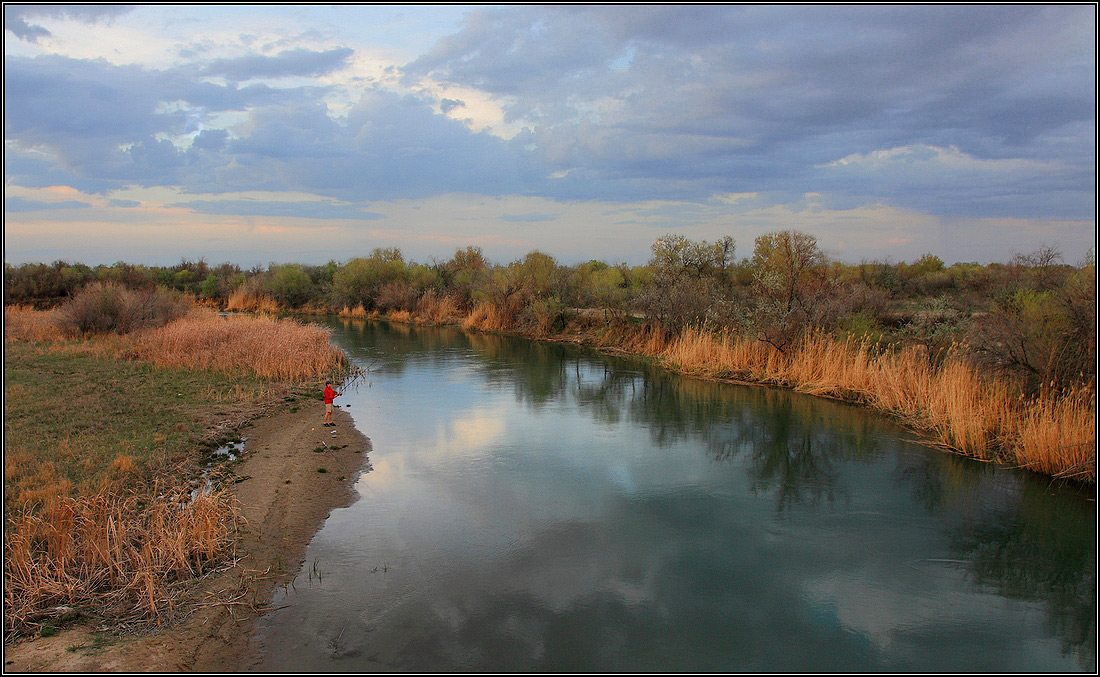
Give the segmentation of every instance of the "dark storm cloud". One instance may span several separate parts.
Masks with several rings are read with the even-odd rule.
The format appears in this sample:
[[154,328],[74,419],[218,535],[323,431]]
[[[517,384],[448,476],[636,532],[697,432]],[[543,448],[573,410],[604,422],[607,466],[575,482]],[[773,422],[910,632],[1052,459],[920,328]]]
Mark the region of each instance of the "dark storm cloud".
[[258,78],[270,78],[290,76],[317,76],[326,75],[345,67],[354,51],[348,48],[338,48],[325,51],[314,51],[303,49],[296,49],[283,51],[273,56],[253,55],[228,59],[216,59],[200,71],[205,75],[224,76],[227,80],[237,82]]

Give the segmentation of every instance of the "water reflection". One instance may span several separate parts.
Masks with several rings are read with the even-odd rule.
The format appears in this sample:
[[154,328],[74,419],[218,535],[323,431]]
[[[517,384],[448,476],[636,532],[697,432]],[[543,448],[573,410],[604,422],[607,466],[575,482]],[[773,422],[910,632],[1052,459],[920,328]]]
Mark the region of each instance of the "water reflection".
[[[335,514],[310,549],[338,570],[324,579],[332,591],[310,592],[268,620],[269,646],[284,643],[296,649],[268,657],[273,669],[366,669],[378,665],[418,670],[1030,670],[1095,669],[1095,497],[918,446],[899,427],[856,407],[771,389],[734,386],[672,376],[644,362],[603,356],[576,347],[405,325],[340,321],[338,339],[360,364],[375,364],[380,387],[356,403],[355,420],[376,440],[375,471],[362,482],[360,503]],[[302,638],[305,626],[331,628],[321,636]],[[325,650],[340,627],[342,650]],[[370,571],[384,562],[390,566],[383,575]]]

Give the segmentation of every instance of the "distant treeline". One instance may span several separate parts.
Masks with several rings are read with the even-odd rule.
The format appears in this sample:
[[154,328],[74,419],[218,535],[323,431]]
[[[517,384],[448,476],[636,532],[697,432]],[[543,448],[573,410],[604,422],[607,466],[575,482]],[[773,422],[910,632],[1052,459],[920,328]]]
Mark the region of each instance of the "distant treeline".
[[398,248],[375,249],[369,255],[321,265],[277,264],[245,270],[234,264],[184,260],[169,268],[127,263],[93,267],[62,261],[4,266],[4,303],[47,308],[59,306],[92,283],[115,282],[131,289],[169,289],[222,308],[320,313],[439,315],[424,308],[448,308],[458,317],[477,312],[492,313],[501,329],[537,335],[556,333],[578,318],[607,323],[646,323],[671,333],[692,325],[752,337],[783,351],[813,331],[841,338],[865,339],[884,347],[924,344],[932,360],[950,346],[964,345],[977,365],[1023,377],[1031,389],[1085,385],[1095,381],[1095,267],[1092,252],[1071,265],[1057,248],[1046,246],[1003,263],[945,263],[930,253],[911,263],[874,261],[850,264],[828,259],[812,236],[792,230],[757,237],[749,257],[736,258],[734,239],[727,237],[713,243],[668,234],[654,242],[650,262],[637,266],[595,260],[566,266],[538,250],[510,263],[491,263],[477,246],[459,249],[448,261],[407,262]]

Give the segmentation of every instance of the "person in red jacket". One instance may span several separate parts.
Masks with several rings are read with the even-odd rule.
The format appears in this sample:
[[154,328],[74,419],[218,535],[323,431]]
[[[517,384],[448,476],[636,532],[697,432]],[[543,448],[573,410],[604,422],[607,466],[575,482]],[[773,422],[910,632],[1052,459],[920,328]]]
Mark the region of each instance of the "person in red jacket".
[[323,426],[331,427],[335,427],[332,417],[333,413],[333,406],[334,398],[341,395],[331,388],[331,382],[326,382],[324,391],[325,413]]

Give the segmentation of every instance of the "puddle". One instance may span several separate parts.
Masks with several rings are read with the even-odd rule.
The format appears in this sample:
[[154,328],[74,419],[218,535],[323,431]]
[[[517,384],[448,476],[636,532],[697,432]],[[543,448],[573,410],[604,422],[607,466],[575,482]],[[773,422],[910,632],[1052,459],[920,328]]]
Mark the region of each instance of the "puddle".
[[[213,471],[223,468],[226,464],[236,462],[241,458],[247,438],[243,437],[236,441],[232,441],[210,452],[209,456],[204,460],[202,475],[193,482],[194,486],[190,494],[192,501],[200,495],[208,495],[214,490],[215,486]],[[220,483],[224,483],[225,477],[218,477]]]

